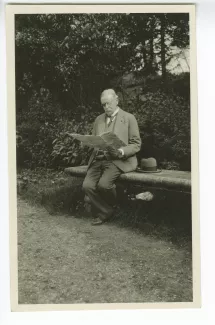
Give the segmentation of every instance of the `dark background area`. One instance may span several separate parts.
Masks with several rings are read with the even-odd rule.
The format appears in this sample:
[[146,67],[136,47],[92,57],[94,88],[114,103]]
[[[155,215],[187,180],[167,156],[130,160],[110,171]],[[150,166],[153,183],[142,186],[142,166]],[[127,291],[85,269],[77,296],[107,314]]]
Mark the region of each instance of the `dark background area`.
[[[189,50],[189,14],[178,14],[84,14],[16,15],[16,119],[17,127],[17,166],[27,168],[43,167],[48,168],[61,169],[67,166],[86,164],[89,157],[90,151],[85,148],[81,148],[77,142],[66,136],[66,132],[74,132],[86,134],[91,132],[92,124],[96,116],[103,112],[100,103],[100,93],[106,88],[114,88],[119,96],[121,108],[132,113],[136,116],[139,126],[143,145],[137,158],[154,156],[157,160],[159,167],[167,169],[190,170],[191,166],[190,129],[190,78],[189,69],[184,69],[180,60],[185,50]],[[176,69],[171,68],[173,64],[177,63]]]

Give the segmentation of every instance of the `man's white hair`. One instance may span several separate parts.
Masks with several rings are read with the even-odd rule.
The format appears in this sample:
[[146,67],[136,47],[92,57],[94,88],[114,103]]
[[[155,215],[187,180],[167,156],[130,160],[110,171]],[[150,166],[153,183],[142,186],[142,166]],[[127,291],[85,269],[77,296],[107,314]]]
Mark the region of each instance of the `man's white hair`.
[[113,89],[108,89],[104,90],[101,94],[101,98],[102,97],[106,95],[111,95],[116,98],[118,98],[118,97]]

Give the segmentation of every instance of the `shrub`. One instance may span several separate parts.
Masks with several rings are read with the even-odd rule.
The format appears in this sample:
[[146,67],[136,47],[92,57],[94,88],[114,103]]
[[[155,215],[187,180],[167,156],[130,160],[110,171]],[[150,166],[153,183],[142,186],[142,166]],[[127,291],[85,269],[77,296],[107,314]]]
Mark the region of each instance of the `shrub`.
[[70,121],[63,121],[61,124],[61,131],[53,141],[53,150],[51,154],[52,160],[52,164],[55,166],[68,166],[83,165],[87,164],[91,151],[89,148],[81,146],[80,142],[69,136],[67,133],[75,133],[90,134],[92,129],[92,123],[89,122],[84,114],[82,120],[78,125],[76,120],[74,118]]
[[28,108],[19,109],[19,113],[17,115],[17,130],[18,134],[22,140],[21,143],[17,141],[17,161],[18,166],[21,165],[30,167],[43,166],[47,167],[50,166],[49,162],[52,149],[52,142],[54,138],[57,131],[58,125],[57,125],[61,115],[60,107],[57,103],[53,104],[53,100],[52,96],[48,93],[47,95],[39,95],[35,92],[34,94],[28,103]]
[[144,96],[138,96],[129,104],[125,103],[126,109],[135,115],[139,125],[142,142],[141,152],[137,155],[140,157],[148,157],[153,156],[157,159],[159,164],[164,166],[166,161],[171,162],[174,169],[181,169],[190,170],[190,155],[191,151],[190,144],[190,111],[189,104],[179,96],[166,94],[167,93],[160,91],[144,93]]
[[[87,106],[81,105],[73,107],[63,106],[57,103],[48,91],[40,94],[34,94],[28,103],[28,107],[18,112],[17,119],[17,162],[18,166],[27,166],[33,168],[40,166],[48,168],[63,168],[67,166],[82,165],[86,164],[92,151],[86,147],[81,147],[79,142],[68,136],[67,133],[76,133],[87,134],[91,133],[92,125],[95,117],[101,113],[98,103],[93,106]],[[156,158],[160,167],[167,169],[172,169],[191,170],[190,125],[190,109],[188,101],[181,97],[172,88],[166,92],[162,85],[158,86],[158,79],[155,79],[156,86],[153,92],[153,84],[148,88],[142,88],[141,86],[133,92],[125,90],[128,96],[121,96],[122,101],[119,105],[127,111],[133,113],[136,117],[139,125],[142,142],[142,146],[141,150],[138,154],[138,159],[152,156]],[[170,80],[171,85],[177,82],[177,78],[173,76],[174,82]]]

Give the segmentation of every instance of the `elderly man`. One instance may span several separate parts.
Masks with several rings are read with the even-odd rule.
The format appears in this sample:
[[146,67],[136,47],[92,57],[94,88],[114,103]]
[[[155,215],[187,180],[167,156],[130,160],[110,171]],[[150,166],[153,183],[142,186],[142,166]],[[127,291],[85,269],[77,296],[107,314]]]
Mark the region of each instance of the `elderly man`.
[[92,224],[95,225],[99,225],[107,221],[112,216],[116,202],[116,195],[115,182],[121,173],[125,173],[135,170],[137,166],[137,159],[135,154],[140,150],[141,142],[137,121],[133,115],[122,110],[118,105],[118,98],[114,90],[110,89],[103,91],[101,95],[101,104],[103,107],[105,112],[97,117],[94,123],[93,131],[93,135],[98,135],[107,132],[114,132],[126,145],[118,150],[117,152],[105,152],[94,149],[89,161],[87,174],[83,184],[83,188],[86,194],[90,199],[95,218]]

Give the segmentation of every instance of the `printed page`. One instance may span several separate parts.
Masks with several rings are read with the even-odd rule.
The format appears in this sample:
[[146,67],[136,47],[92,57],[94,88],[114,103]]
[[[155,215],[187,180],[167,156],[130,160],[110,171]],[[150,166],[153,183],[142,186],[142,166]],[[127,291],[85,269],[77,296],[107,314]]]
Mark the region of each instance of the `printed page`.
[[105,150],[109,147],[108,146],[105,142],[100,136],[89,135],[71,134],[67,134],[78,140],[82,142],[84,146],[92,147],[98,149]]
[[119,139],[117,135],[111,132],[106,132],[108,133],[104,133],[100,136],[103,138],[107,145],[113,149],[118,149],[124,146],[126,146],[126,145],[123,141]]

